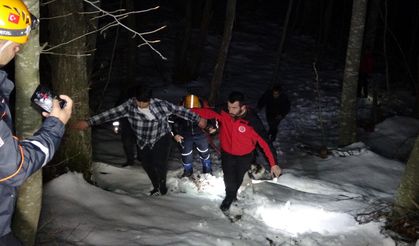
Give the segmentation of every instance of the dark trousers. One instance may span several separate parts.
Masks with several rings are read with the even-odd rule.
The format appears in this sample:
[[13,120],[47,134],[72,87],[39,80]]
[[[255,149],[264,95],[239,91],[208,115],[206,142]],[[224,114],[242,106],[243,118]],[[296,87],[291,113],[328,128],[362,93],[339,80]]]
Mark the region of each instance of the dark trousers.
[[155,189],[159,189],[161,187],[166,189],[166,178],[168,166],[168,159],[170,151],[172,141],[170,133],[162,137],[156,142],[151,149],[149,145],[145,147],[140,151],[142,166],[146,172],[152,184]]
[[23,246],[23,244],[14,236],[12,232],[9,233],[1,237],[0,238],[0,246]]
[[278,131],[278,126],[281,121],[284,118],[280,116],[275,117],[269,116],[267,116],[267,121],[269,126],[269,130],[268,132],[270,139],[270,140],[274,141],[276,138]]
[[231,199],[235,199],[237,195],[237,192],[243,182],[243,178],[246,173],[250,168],[250,164],[253,158],[253,152],[242,156],[232,155],[222,151],[221,156],[221,163],[224,176],[225,189],[226,193],[226,198]]
[[[134,162],[137,150],[136,139],[136,133],[132,130],[131,125],[128,120],[127,118],[122,118],[121,120],[120,118],[121,130],[121,135],[123,146],[124,151],[126,156],[126,159],[127,163],[133,164]],[[137,159],[139,158],[137,155]]]
[[208,159],[209,157],[209,145],[208,140],[205,134],[197,134],[199,135],[189,136],[184,136],[183,149],[181,150],[182,160],[184,164],[188,164],[193,162],[193,147],[197,148],[199,155],[202,160]]

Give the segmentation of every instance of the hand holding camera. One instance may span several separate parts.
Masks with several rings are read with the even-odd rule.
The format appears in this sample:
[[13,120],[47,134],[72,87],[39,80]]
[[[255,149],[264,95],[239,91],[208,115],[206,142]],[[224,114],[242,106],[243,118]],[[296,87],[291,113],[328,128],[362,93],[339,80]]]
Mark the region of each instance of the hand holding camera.
[[44,85],[39,85],[36,89],[31,98],[31,101],[36,105],[43,111],[49,113],[51,112],[53,104],[53,100],[56,99],[60,101],[60,107],[63,108],[65,107],[66,101],[61,98],[56,96],[50,88]]
[[42,115],[45,117],[52,116],[56,117],[65,124],[67,123],[71,116],[72,110],[73,102],[70,97],[65,95],[55,96],[51,89],[46,86],[40,85],[37,88],[31,98],[31,101],[36,105],[42,110]]
[[[45,117],[53,116],[58,118],[59,120],[65,124],[69,121],[70,117],[71,117],[72,111],[73,102],[71,98],[65,95],[61,95],[58,97],[62,100],[53,99],[52,104],[52,109],[50,113],[44,112],[41,114]],[[63,105],[63,101],[65,102]]]

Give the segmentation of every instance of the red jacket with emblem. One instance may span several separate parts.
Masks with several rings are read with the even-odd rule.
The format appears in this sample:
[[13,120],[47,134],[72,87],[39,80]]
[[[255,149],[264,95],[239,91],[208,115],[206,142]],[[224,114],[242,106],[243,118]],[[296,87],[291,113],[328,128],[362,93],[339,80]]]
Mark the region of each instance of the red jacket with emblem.
[[241,119],[235,119],[228,114],[224,110],[219,113],[207,108],[195,108],[191,110],[206,119],[214,119],[218,120],[220,126],[219,129],[220,131],[219,136],[221,148],[224,151],[230,154],[240,156],[248,154],[252,152],[256,148],[256,144],[259,144],[266,156],[269,162],[270,166],[276,165],[274,157],[267,142],[257,133],[253,127],[249,125],[248,121]]

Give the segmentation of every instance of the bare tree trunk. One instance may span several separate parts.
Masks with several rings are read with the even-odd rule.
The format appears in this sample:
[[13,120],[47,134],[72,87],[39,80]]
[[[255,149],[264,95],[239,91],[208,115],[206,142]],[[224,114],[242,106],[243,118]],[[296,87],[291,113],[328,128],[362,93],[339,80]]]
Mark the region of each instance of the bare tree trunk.
[[294,10],[295,9],[294,13],[295,13],[292,18],[293,20],[291,22],[291,27],[290,25],[291,32],[293,32],[297,31],[296,28],[296,27],[298,23],[298,18],[301,18],[301,14],[300,16],[301,10],[301,5],[302,0],[297,0],[297,4],[296,2]]
[[364,42],[364,47],[368,47],[370,50],[374,50],[376,37],[377,35],[378,19],[379,21],[380,1],[382,0],[371,0],[369,3],[368,13],[366,21],[365,35]]
[[[15,120],[16,131],[19,138],[25,138],[31,136],[39,127],[41,123],[41,116],[31,105],[30,97],[39,83],[39,54],[40,50],[39,41],[39,30],[35,30],[31,32],[31,36],[27,44],[21,47],[20,55],[16,57],[15,62],[16,101],[16,111]],[[34,245],[35,241],[42,200],[42,171],[39,170],[29,177],[19,189],[17,202],[13,222],[13,229],[17,237],[22,241],[24,245]],[[39,0],[26,0],[25,3],[33,14],[39,16]]]
[[278,83],[279,81],[280,67],[282,54],[283,52],[285,42],[287,35],[290,18],[293,7],[293,1],[295,0],[289,0],[288,8],[284,22],[283,29],[281,36],[280,44],[279,44],[277,52],[277,57],[275,69],[274,74],[272,81],[272,84]]
[[323,0],[322,4],[323,6],[324,12],[322,9],[322,13],[320,17],[319,31],[319,36],[317,40],[317,59],[320,60],[324,53],[327,47],[329,40],[330,34],[330,30],[333,22],[332,18],[333,10],[333,5],[336,1]]
[[[87,68],[87,74],[90,79],[92,76],[93,69],[94,63],[94,55],[96,47],[97,38],[97,34],[91,34],[86,37],[87,49],[91,55],[87,57],[87,62],[86,60]],[[91,6],[93,5],[87,4],[86,7],[86,12],[91,13],[86,17],[88,18],[87,23],[88,21],[88,31],[91,32],[98,29],[98,18],[94,18],[99,14],[95,13],[96,9]],[[96,1],[95,4],[100,7],[101,1]]]
[[302,13],[303,13],[300,19],[301,26],[303,33],[311,35],[316,35],[315,31],[317,26],[318,26],[316,20],[317,11],[313,11],[313,9],[318,9],[317,4],[318,6],[318,1],[303,1],[303,9]]
[[331,0],[327,1],[326,0],[325,6],[324,17],[323,15],[321,26],[324,26],[322,27],[320,33],[321,33],[319,47],[321,47],[318,52],[319,53],[318,58],[320,59],[326,50],[328,44],[332,43],[330,39],[331,29],[332,23],[335,21],[332,19],[333,9],[335,1]]
[[[49,9],[51,16],[64,16],[61,18],[57,18],[49,20],[50,40],[51,46],[57,45],[75,39],[75,40],[56,49],[56,52],[63,55],[56,56],[52,56],[51,61],[52,80],[54,88],[59,94],[66,94],[73,98],[74,106],[72,120],[83,119],[87,118],[89,114],[88,83],[86,64],[86,57],[82,55],[86,53],[86,38],[82,36],[87,32],[87,26],[84,14],[83,0],[74,0],[70,1],[64,0],[56,0],[48,4]],[[66,131],[63,141],[54,159],[58,163],[60,163],[59,167],[65,168],[67,166],[70,170],[82,173],[87,181],[91,181],[91,138],[90,131]]]
[[340,8],[342,8],[340,20],[338,21],[339,25],[338,24],[337,39],[337,44],[338,50],[344,50],[345,46],[347,46],[347,31],[346,24],[347,22],[346,17],[352,2],[352,0],[342,0],[342,2],[338,4],[342,7]]
[[[415,90],[415,97],[416,95],[415,102],[416,100],[415,107],[415,117],[419,119],[419,50],[417,46],[418,35],[419,31],[419,16],[416,15],[411,17],[413,18],[412,22],[414,23],[413,26],[409,51],[408,53],[409,59],[408,58],[409,63],[410,71],[412,71],[413,82]],[[415,12],[418,13],[419,9],[419,3],[416,3],[415,8]],[[415,70],[416,72],[416,79],[413,74]]]
[[387,51],[387,38],[388,20],[388,7],[387,0],[384,0],[384,12],[385,10],[384,17],[384,21],[383,40],[383,49],[385,65],[385,69],[386,77],[385,75],[386,81],[386,88],[388,93],[390,89],[390,78],[389,65]]
[[223,76],[224,70],[225,65],[231,40],[235,17],[236,8],[236,4],[237,0],[228,0],[227,4],[226,15],[223,38],[220,49],[218,55],[217,62],[214,69],[214,74],[211,83],[211,90],[209,98],[209,103],[213,105],[217,99],[219,94],[219,90]]
[[419,182],[417,182],[419,178],[419,137],[417,137],[414,147],[411,152],[404,174],[401,179],[401,182],[396,194],[395,199],[394,209],[393,210],[395,218],[399,217],[403,217],[409,214],[409,212],[417,212],[419,208]]
[[196,48],[192,58],[191,59],[191,68],[190,70],[192,75],[192,79],[195,79],[199,77],[205,45],[207,41],[207,39],[209,24],[212,18],[213,12],[213,0],[204,0],[204,5],[201,23],[198,44]]
[[179,34],[176,39],[178,42],[176,49],[175,63],[175,67],[173,77],[174,83],[184,83],[190,81],[190,72],[188,66],[188,57],[192,32],[192,0],[187,0],[185,12],[185,16],[183,20],[185,29],[183,33]]
[[367,0],[353,0],[351,25],[346,56],[346,61],[344,73],[342,93],[340,119],[340,137],[339,141],[340,145],[347,145],[356,141],[356,120],[357,92],[358,72],[360,61],[365,21],[367,6]]
[[417,62],[416,78],[415,89],[416,94],[415,103],[415,115],[418,119],[419,117],[419,57],[418,55]]

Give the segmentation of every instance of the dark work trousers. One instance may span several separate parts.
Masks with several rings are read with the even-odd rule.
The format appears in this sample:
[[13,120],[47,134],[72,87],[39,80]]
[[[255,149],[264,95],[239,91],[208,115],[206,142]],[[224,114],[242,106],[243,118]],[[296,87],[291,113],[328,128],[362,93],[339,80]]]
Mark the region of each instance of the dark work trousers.
[[[130,164],[133,164],[135,159],[137,149],[136,140],[136,133],[132,130],[131,125],[128,120],[127,118],[122,118],[120,119],[121,129],[121,135],[123,146],[124,151],[126,156],[126,162]],[[137,159],[139,159],[138,157],[137,155]]]
[[23,244],[14,236],[12,232],[9,233],[1,237],[0,238],[0,246],[23,246]]
[[183,164],[189,164],[193,163],[193,147],[197,148],[201,160],[205,160],[209,158],[209,145],[207,137],[203,132],[202,134],[198,134],[193,136],[191,135],[180,135],[184,136],[184,140],[183,145],[184,147],[181,152]]
[[281,121],[284,118],[281,116],[274,117],[270,116],[267,116],[267,120],[269,127],[269,134],[270,140],[275,141],[278,131],[278,126]]
[[166,178],[168,166],[168,159],[172,142],[172,138],[170,134],[166,134],[166,135],[162,137],[154,144],[153,148],[150,148],[150,146],[147,146],[140,150],[140,154],[142,158],[141,162],[143,167],[151,181],[154,188],[157,189],[166,189]]
[[246,173],[250,168],[250,164],[253,158],[253,152],[242,156],[232,155],[227,153],[223,151],[221,154],[221,163],[224,176],[224,180],[226,193],[226,198],[231,199],[235,199],[237,195],[237,192],[243,182],[243,178]]

